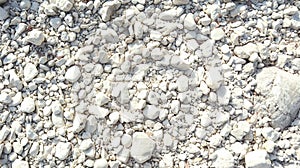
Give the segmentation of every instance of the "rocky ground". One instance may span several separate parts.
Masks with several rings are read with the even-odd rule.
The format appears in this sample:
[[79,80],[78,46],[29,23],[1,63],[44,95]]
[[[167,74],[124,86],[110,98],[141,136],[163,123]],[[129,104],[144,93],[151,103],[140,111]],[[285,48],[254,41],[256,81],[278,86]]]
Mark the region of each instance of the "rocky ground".
[[285,0],[117,0],[110,1],[92,0],[0,0],[0,36],[0,164],[2,168],[57,167],[88,167],[101,168],[134,167],[187,168],[191,167],[242,168],[300,167],[300,138],[299,131],[300,117],[298,113],[300,106],[300,48],[299,41],[300,17],[300,2]]

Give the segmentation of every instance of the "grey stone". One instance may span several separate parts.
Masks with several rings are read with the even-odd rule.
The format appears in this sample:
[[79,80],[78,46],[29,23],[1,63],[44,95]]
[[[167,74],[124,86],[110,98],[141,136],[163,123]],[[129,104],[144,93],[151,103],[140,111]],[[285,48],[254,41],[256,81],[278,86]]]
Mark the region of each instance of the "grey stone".
[[155,142],[151,139],[148,136],[148,135],[142,132],[135,132],[133,135],[133,139],[131,149],[131,155],[135,160],[135,161],[139,163],[143,163],[150,159],[155,148]]
[[258,150],[250,152],[245,155],[245,160],[246,168],[272,168],[270,159],[269,161],[269,156],[267,152],[268,151],[262,150]]
[[173,4],[176,5],[185,5],[189,3],[189,0],[173,0]]
[[4,8],[0,7],[0,21],[2,21],[8,18],[9,17],[8,13]]
[[297,115],[300,107],[300,85],[297,84],[300,82],[300,76],[289,73],[275,67],[266,67],[268,68],[263,68],[261,72],[257,75],[256,79],[257,83],[256,91],[261,95],[261,102],[257,102],[255,107],[256,111],[261,112],[267,112],[271,120],[271,126],[274,128],[278,128],[283,129],[290,125],[293,121]]

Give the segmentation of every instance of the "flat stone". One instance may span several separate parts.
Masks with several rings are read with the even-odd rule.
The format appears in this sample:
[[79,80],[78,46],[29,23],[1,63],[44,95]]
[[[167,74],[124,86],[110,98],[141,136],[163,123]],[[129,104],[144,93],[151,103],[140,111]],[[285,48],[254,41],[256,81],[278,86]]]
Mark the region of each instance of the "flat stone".
[[106,108],[105,108],[98,106],[94,105],[90,105],[89,107],[88,105],[88,112],[93,115],[98,119],[103,119],[109,114],[109,110]]
[[102,158],[100,159],[95,160],[94,164],[94,168],[108,168],[108,163],[106,159]]
[[212,167],[221,168],[221,167],[224,168],[233,168],[234,166],[234,158],[232,154],[226,149],[225,148],[221,148],[217,150],[212,154],[217,158],[213,161]]
[[123,145],[128,148],[131,146],[132,142],[132,137],[128,134],[124,134],[121,139],[121,141],[122,145]]
[[184,92],[188,90],[189,88],[189,80],[187,76],[183,75],[182,75],[178,77],[176,81],[177,89],[179,92]]
[[131,155],[135,160],[135,161],[139,163],[143,163],[150,159],[155,148],[155,142],[151,139],[148,136],[148,135],[142,132],[135,132],[133,135],[133,137],[131,149]]
[[76,112],[73,122],[73,131],[78,133],[79,132],[85,128],[85,125],[87,120],[87,116],[85,114],[77,113]]
[[173,4],[176,5],[185,5],[189,3],[189,0],[173,0]]
[[231,94],[231,90],[230,92],[229,87],[225,86],[220,86],[216,93],[217,93],[218,103],[221,105],[228,105],[228,104],[230,100]]
[[271,161],[269,160],[269,156],[267,152],[268,151],[262,150],[255,150],[257,151],[248,152],[245,156],[245,163],[247,168],[271,168]]
[[72,147],[70,142],[58,142],[58,143],[55,148],[55,157],[56,157],[61,160],[65,160],[68,156],[70,152]]
[[217,29],[213,29],[211,32],[211,36],[210,34],[211,39],[216,40],[220,40],[225,36],[225,32],[221,29],[223,28],[215,28]]
[[278,128],[283,129],[290,125],[293,121],[297,115],[300,107],[300,87],[297,82],[300,82],[300,76],[289,73],[275,67],[267,67],[262,69],[262,71],[258,74],[256,78],[257,84],[256,90],[262,97],[261,102],[257,102],[255,107],[256,111],[263,111],[267,113],[271,120],[271,126],[274,128]]
[[9,127],[5,125],[1,128],[0,133],[0,143],[2,143],[7,137],[10,133],[11,131]]
[[149,119],[154,120],[158,117],[161,110],[161,108],[160,110],[157,106],[153,105],[148,105],[144,108],[143,112],[144,116]]
[[242,140],[245,135],[250,131],[250,124],[246,121],[239,121],[236,125],[235,124],[232,130],[231,133],[237,140]]
[[236,56],[237,56],[244,59],[248,59],[250,56],[251,55],[254,53],[258,53],[258,48],[256,44],[250,42],[250,43],[247,44],[243,46],[236,46],[234,49],[234,54],[236,54]]
[[24,78],[26,82],[30,81],[38,75],[38,71],[35,65],[31,63],[27,63],[24,68],[24,73],[23,71],[24,75]]
[[25,97],[22,102],[21,105],[20,109],[21,111],[26,113],[30,113],[34,112],[35,108],[35,100],[29,97]]
[[27,36],[25,37],[25,41],[32,44],[39,46],[40,45],[44,42],[45,38],[44,33],[41,31],[37,29],[33,29],[33,30],[29,32]]
[[69,68],[66,72],[65,76],[66,80],[67,80],[72,83],[76,82],[81,76],[81,72],[79,67],[77,66],[73,66]]
[[8,13],[4,8],[0,7],[0,21],[2,21],[8,18],[9,17]]
[[207,73],[207,77],[205,81],[206,83],[211,89],[216,90],[220,87],[223,81],[223,77],[221,73],[221,69],[218,67],[213,67],[209,68],[209,69]]
[[162,20],[170,21],[175,19],[177,15],[177,10],[173,8],[168,10],[167,10],[160,13],[159,18]]
[[109,101],[109,99],[107,95],[101,92],[100,92],[96,94],[95,100],[95,104],[101,106],[102,106],[108,103]]
[[29,166],[28,162],[23,160],[17,159],[14,161],[13,160],[12,167],[15,168],[29,168]]
[[188,30],[192,30],[196,29],[196,24],[194,19],[194,15],[192,13],[188,13],[184,20],[184,28],[186,28]]

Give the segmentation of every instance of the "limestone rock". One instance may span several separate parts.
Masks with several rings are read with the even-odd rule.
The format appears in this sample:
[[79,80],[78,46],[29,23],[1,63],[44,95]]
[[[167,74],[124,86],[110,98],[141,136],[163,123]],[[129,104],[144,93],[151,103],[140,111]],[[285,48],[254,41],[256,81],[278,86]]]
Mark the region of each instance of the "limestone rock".
[[268,68],[263,68],[261,72],[257,75],[256,79],[257,83],[256,91],[263,97],[262,102],[257,104],[256,109],[258,111],[266,111],[271,119],[271,125],[273,128],[277,128],[283,129],[291,124],[297,115],[300,107],[300,85],[298,84],[300,81],[300,77],[296,75],[291,74],[275,67],[266,67]]
[[264,150],[255,150],[257,151],[253,151],[246,154],[245,159],[246,168],[271,168],[271,162],[268,157],[269,157],[267,152]]
[[133,135],[133,137],[131,149],[131,155],[135,160],[135,161],[139,163],[143,163],[150,159],[155,148],[155,142],[151,139],[148,136],[148,135],[142,132],[135,132]]

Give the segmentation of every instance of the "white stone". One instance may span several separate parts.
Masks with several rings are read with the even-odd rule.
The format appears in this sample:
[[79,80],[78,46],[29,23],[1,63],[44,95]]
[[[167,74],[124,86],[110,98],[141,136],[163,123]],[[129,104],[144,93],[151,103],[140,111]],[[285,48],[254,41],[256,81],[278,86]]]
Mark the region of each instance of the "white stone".
[[219,88],[223,81],[223,77],[221,73],[221,69],[217,67],[213,67],[209,68],[209,69],[207,73],[207,77],[205,81],[205,82],[211,89],[216,90]]
[[300,97],[299,99],[300,91],[300,87],[298,84],[300,81],[300,76],[289,73],[275,67],[266,67],[268,68],[263,68],[261,72],[257,75],[256,79],[257,83],[256,91],[263,96],[263,101],[254,107],[258,111],[264,111],[268,113],[271,119],[271,126],[274,128],[278,128],[283,129],[291,124],[297,115],[300,107]]
[[144,108],[143,112],[144,116],[149,119],[154,120],[158,117],[161,110],[161,108],[160,110],[157,106],[153,105],[148,105]]
[[70,152],[72,147],[70,142],[58,142],[56,146],[55,147],[55,157],[56,157],[61,160],[65,160],[68,156]]
[[31,113],[34,112],[35,108],[35,100],[29,97],[25,97],[27,98],[24,98],[21,104],[20,110],[23,112],[27,113]]
[[192,30],[196,29],[197,26],[194,19],[194,15],[192,13],[188,13],[185,18],[184,21],[184,28],[186,28],[188,30]]
[[101,159],[97,159],[94,163],[94,168],[108,168],[108,163],[106,159],[102,158]]
[[108,103],[109,101],[109,99],[107,95],[101,92],[100,92],[96,94],[95,100],[95,104],[101,106],[102,106]]
[[5,125],[1,128],[0,135],[0,143],[2,143],[7,137],[11,131],[9,127]]
[[20,3],[20,8],[23,9],[27,10],[30,9],[31,5],[31,1],[29,0],[22,0]]
[[21,104],[22,100],[22,93],[20,92],[16,93],[12,98],[12,103],[11,101],[10,106],[16,106],[20,104]]
[[66,80],[67,80],[72,83],[76,82],[81,76],[81,72],[79,67],[77,66],[73,66],[69,68],[68,69],[66,72],[65,76]]
[[159,18],[162,20],[170,21],[176,18],[177,14],[176,15],[177,11],[177,10],[173,8],[168,10],[167,10],[160,13]]
[[12,100],[11,96],[7,93],[4,92],[0,94],[0,103],[8,104],[12,102]]
[[107,123],[110,125],[115,124],[119,121],[120,116],[119,112],[113,112],[109,115],[109,119]]
[[247,59],[254,53],[257,53],[258,52],[258,48],[256,44],[250,42],[250,43],[247,44],[243,46],[236,46],[234,49],[234,55],[235,53],[238,57],[242,58]]
[[88,111],[89,113],[94,115],[97,119],[103,119],[109,114],[109,110],[105,108],[94,105],[90,105],[89,107],[88,105]]
[[25,37],[25,41],[29,43],[31,43],[35,45],[39,45],[38,46],[42,44],[44,42],[45,38],[44,33],[41,31],[37,29],[33,29],[33,30],[29,32],[27,36]]
[[135,160],[135,161],[139,163],[143,163],[150,159],[155,148],[155,142],[151,139],[148,136],[148,135],[142,132],[135,132],[133,135],[133,137],[131,149],[131,155]]
[[129,148],[131,145],[132,141],[132,137],[128,134],[124,134],[121,139],[121,141],[122,145],[123,145],[127,148]]
[[225,33],[222,28],[216,28],[211,31],[211,36],[210,34],[211,38],[211,39],[216,40],[221,40],[225,35]]
[[106,22],[110,20],[111,18],[111,17],[118,8],[120,8],[121,4],[122,3],[117,0],[112,0],[114,1],[109,1],[104,3],[102,6],[102,7],[99,11],[99,13],[103,21]]
[[24,73],[23,71],[24,75],[24,78],[26,82],[30,81],[35,77],[38,75],[38,71],[35,65],[31,63],[27,63],[24,68]]
[[87,120],[87,116],[83,114],[79,113],[76,113],[73,121],[73,131],[78,133],[79,132],[85,128],[85,125]]
[[3,21],[9,17],[8,13],[4,8],[0,7],[0,21]]
[[206,57],[211,57],[212,55],[214,43],[213,40],[207,40],[200,45],[201,56]]
[[87,139],[83,140],[80,144],[80,145],[79,149],[83,151],[88,149],[92,147],[94,143],[93,142],[91,139]]
[[212,167],[221,168],[233,168],[234,166],[234,158],[232,154],[226,149],[224,148],[219,148],[221,149],[217,149],[212,155],[216,158],[213,161]]
[[232,130],[231,133],[237,140],[242,140],[245,135],[250,131],[250,127],[251,125],[246,121],[240,121],[235,125],[234,126]]
[[269,160],[269,156],[267,152],[264,150],[255,150],[257,151],[248,152],[245,157],[245,160],[246,168],[271,168],[271,161]]
[[62,22],[61,23],[61,18],[57,17],[55,18],[51,18],[49,22],[51,26],[55,29],[56,29],[60,26]]
[[221,85],[223,86],[220,86],[216,93],[217,93],[218,103],[221,105],[228,105],[228,104],[230,100],[231,94],[231,90],[230,92],[229,87],[225,86]]
[[184,92],[188,90],[189,88],[189,80],[187,76],[183,75],[182,75],[178,77],[176,81],[177,89],[179,92]]
[[187,63],[178,56],[172,56],[170,62],[170,64],[174,67],[179,70],[188,70],[190,67],[188,63]]
[[142,26],[141,22],[137,21],[134,23],[133,29],[134,27],[134,33],[136,38],[138,39],[142,39],[143,35],[143,24]]
[[71,10],[73,6],[73,3],[71,1],[67,0],[58,0],[56,5],[58,9],[59,9],[63,11],[67,12]]
[[29,166],[28,162],[23,160],[17,159],[14,161],[13,160],[12,166],[11,164],[12,168],[29,168]]

